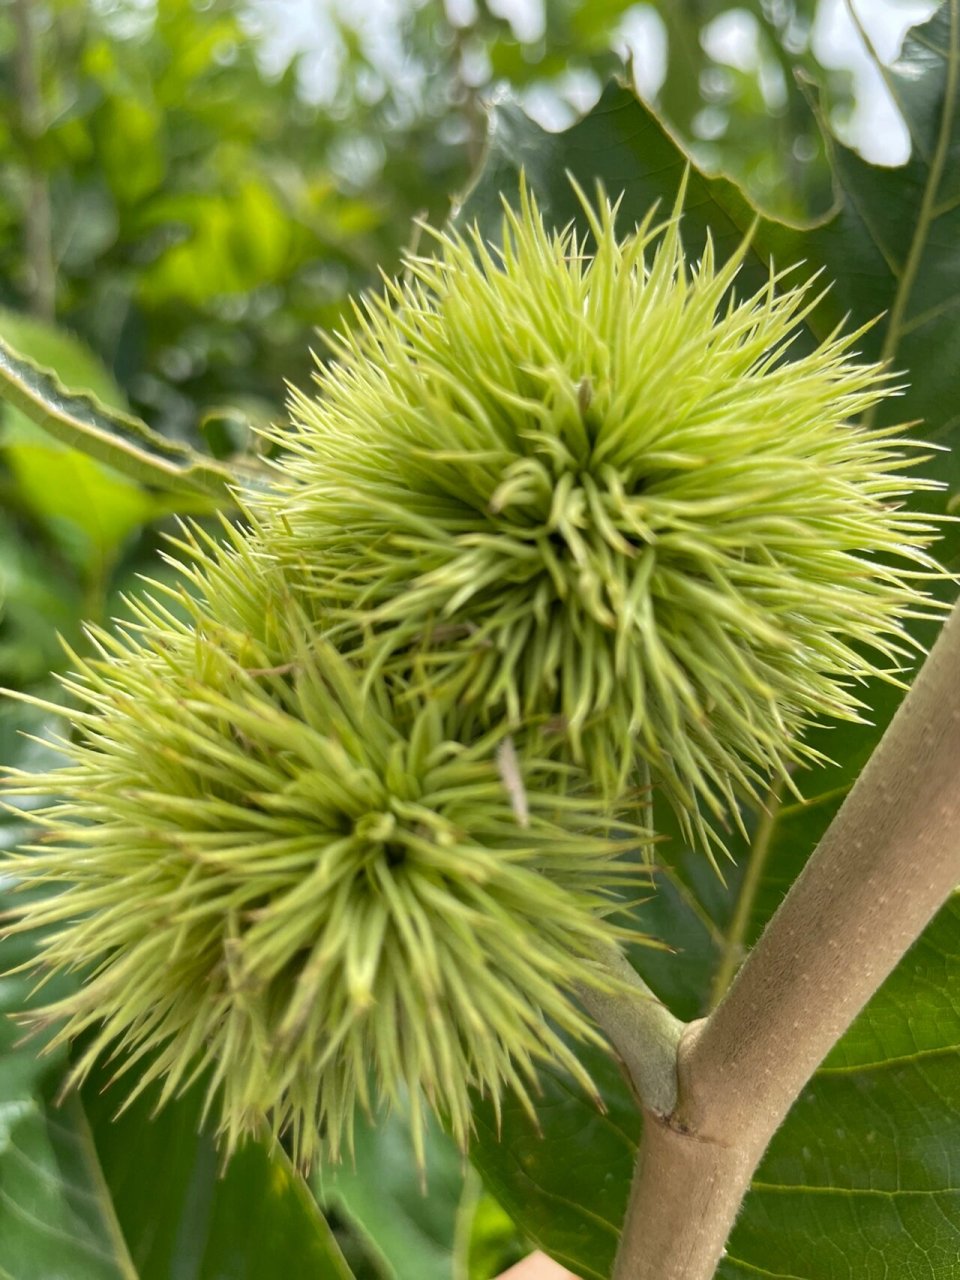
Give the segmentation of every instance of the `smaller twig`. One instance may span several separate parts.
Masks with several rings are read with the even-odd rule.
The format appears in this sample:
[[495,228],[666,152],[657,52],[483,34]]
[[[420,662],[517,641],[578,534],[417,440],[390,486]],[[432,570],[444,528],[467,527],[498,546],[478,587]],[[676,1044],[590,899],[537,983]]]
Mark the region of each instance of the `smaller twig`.
[[617,981],[620,989],[606,992],[585,984],[577,989],[580,1001],[605,1033],[624,1064],[644,1108],[655,1115],[670,1115],[677,1103],[677,1050],[686,1024],[675,1017],[640,977],[620,950],[612,945],[597,951],[597,963]]

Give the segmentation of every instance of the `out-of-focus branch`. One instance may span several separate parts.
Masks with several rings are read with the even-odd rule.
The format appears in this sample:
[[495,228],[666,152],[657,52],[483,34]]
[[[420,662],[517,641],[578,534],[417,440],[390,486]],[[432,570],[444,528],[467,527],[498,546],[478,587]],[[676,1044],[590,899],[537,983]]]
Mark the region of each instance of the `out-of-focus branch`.
[[33,312],[46,320],[55,317],[56,282],[52,246],[52,215],[48,179],[34,150],[46,127],[40,77],[40,64],[36,25],[36,6],[29,0],[13,0],[13,15],[17,32],[15,67],[19,101],[20,129],[27,152],[24,230],[24,247],[29,270],[30,305]]

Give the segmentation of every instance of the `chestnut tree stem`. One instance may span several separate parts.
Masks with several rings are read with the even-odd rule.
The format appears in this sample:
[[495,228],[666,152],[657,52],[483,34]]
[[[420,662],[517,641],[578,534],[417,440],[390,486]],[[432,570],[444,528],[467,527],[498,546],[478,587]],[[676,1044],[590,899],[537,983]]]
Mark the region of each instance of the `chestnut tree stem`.
[[598,952],[598,961],[604,970],[630,987],[630,991],[607,993],[585,985],[578,992],[581,1003],[604,1030],[625,1066],[643,1106],[663,1116],[670,1115],[677,1103],[677,1050],[685,1024],[674,1016],[642,980],[618,948],[611,946]]
[[[654,1034],[654,1048],[619,1005],[595,999],[589,1008],[621,1054],[645,1103],[645,1128],[614,1274],[615,1280],[711,1280],[750,1179],[776,1129],[813,1072],[960,881],[960,606],[956,607],[881,742],[817,848],[713,1013],[675,1036],[675,1105],[664,1113],[663,1040]],[[651,1093],[650,1061],[660,1064]]]

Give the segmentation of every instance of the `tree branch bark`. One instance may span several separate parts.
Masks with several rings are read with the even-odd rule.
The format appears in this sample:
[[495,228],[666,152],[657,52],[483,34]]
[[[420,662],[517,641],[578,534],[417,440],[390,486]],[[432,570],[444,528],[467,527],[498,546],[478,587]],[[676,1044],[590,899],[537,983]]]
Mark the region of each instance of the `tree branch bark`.
[[750,1179],[771,1138],[813,1072],[960,881],[960,606],[956,607],[884,737],[821,842],[712,1015],[686,1028],[677,1053],[678,1101],[668,1118],[649,1112],[614,1275],[616,1280],[711,1280]]
[[643,1134],[614,1271],[614,1280],[705,1280],[713,1275],[723,1246],[762,1152],[744,1145],[727,1145],[680,1131],[673,1121],[645,1110]]

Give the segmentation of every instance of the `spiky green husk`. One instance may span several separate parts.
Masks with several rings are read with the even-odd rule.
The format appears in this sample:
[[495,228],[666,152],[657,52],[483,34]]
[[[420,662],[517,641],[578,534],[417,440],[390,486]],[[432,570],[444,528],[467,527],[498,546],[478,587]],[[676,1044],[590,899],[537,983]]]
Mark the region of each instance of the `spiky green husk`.
[[464,745],[450,739],[441,706],[378,678],[362,689],[356,672],[320,638],[256,543],[234,534],[232,549],[214,554],[196,541],[184,543],[195,596],[180,595],[173,610],[154,598],[133,605],[134,620],[116,635],[93,633],[98,657],[81,660],[65,683],[75,702],[66,765],[45,776],[14,775],[14,791],[60,797],[33,817],[49,830],[41,846],[19,857],[12,868],[23,885],[56,890],[27,901],[14,928],[45,931],[37,963],[46,971],[80,971],[80,989],[41,1012],[61,1041],[91,1033],[74,1075],[81,1078],[98,1056],[114,1055],[119,1075],[133,1074],[133,1094],[159,1079],[164,1100],[201,1076],[217,1102],[227,1151],[268,1118],[304,1164],[312,1161],[322,1134],[333,1158],[350,1139],[353,1111],[408,1096],[418,1141],[423,1098],[438,1111],[461,1144],[468,1140],[472,1088],[499,1099],[505,1086],[527,1099],[538,1060],[561,1061],[588,1087],[587,1076],[561,1035],[594,1035],[567,993],[574,982],[605,982],[586,962],[597,942],[623,936],[610,919],[622,890],[637,879],[636,860],[623,858],[627,832],[612,832],[570,770],[518,747],[525,811],[519,818],[497,762],[495,736]]
[[277,432],[288,454],[278,472],[270,538],[345,644],[360,645],[368,661],[396,670],[418,669],[480,725],[550,723],[614,796],[639,760],[673,801],[688,835],[710,842],[702,811],[721,819],[790,765],[815,759],[802,731],[822,715],[855,720],[862,710],[854,688],[864,678],[897,670],[911,652],[903,619],[927,606],[916,579],[937,570],[927,551],[935,530],[903,506],[910,490],[930,486],[907,477],[910,446],[894,433],[852,424],[889,392],[884,372],[851,356],[858,335],[833,335],[806,355],[787,354],[813,301],[806,286],[784,289],[778,277],[752,297],[735,301],[731,291],[745,247],[720,267],[709,242],[695,267],[683,258],[677,212],[660,227],[650,217],[621,244],[608,203],[592,214],[593,244],[545,229],[533,200],[524,196],[520,214],[507,213],[503,242],[492,250],[477,236],[442,235],[439,258],[410,260],[404,281],[357,308],[354,327],[334,342],[335,363],[318,373],[319,395],[294,394],[295,432]]

